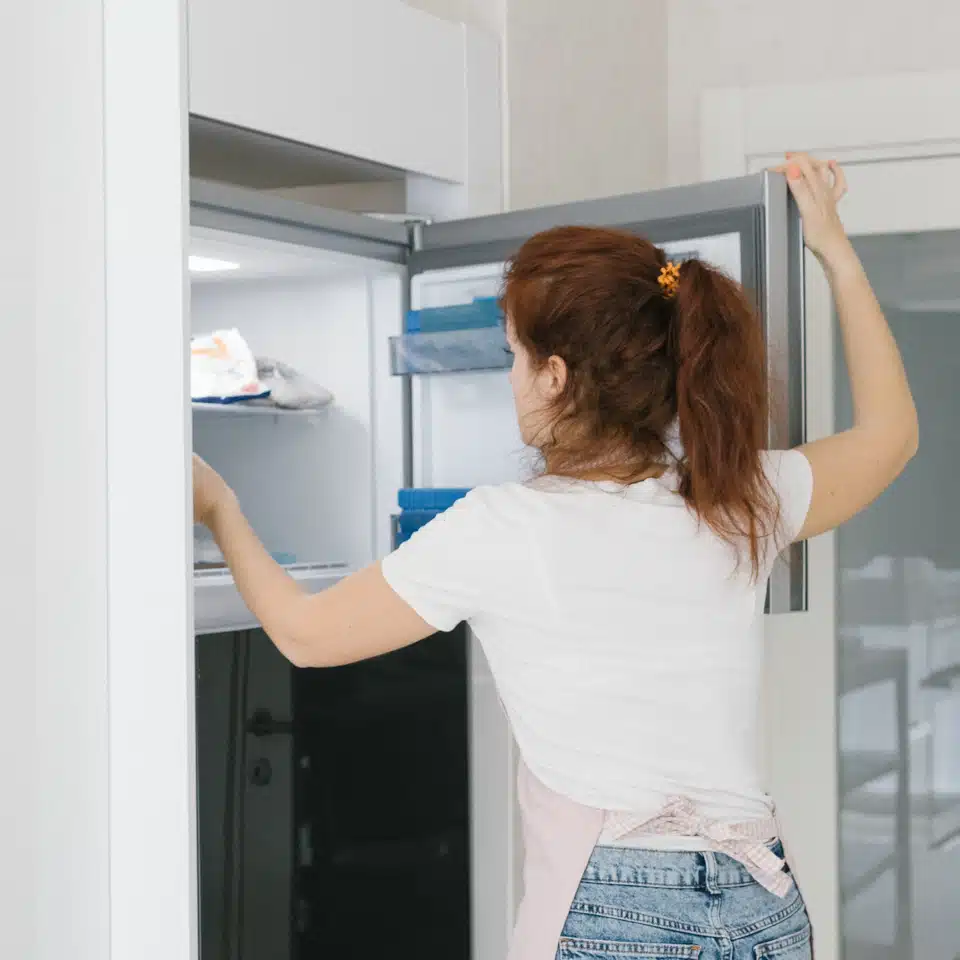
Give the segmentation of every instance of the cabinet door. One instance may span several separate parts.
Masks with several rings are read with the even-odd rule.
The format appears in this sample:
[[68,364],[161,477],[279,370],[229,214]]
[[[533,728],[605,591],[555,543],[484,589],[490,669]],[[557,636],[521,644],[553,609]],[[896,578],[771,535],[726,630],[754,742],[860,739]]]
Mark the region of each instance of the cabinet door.
[[[723,268],[742,283],[755,300],[766,334],[771,388],[770,447],[789,448],[804,441],[803,364],[803,249],[799,218],[781,176],[764,172],[750,177],[465,220],[431,224],[417,231],[409,264],[415,291],[426,275],[442,276],[443,272],[490,268],[503,263],[530,235],[558,225],[608,225],[641,233],[665,248],[675,258],[696,255]],[[806,602],[806,547],[797,543],[771,579],[767,611],[780,614],[804,609]]]

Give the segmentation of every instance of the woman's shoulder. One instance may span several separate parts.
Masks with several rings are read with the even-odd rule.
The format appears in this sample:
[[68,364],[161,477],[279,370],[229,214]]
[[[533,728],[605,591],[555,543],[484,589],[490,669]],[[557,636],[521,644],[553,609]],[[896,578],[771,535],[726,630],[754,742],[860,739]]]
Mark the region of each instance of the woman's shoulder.
[[451,508],[461,515],[466,521],[468,517],[472,525],[483,524],[489,534],[496,530],[515,533],[526,527],[531,520],[549,510],[550,501],[556,498],[550,495],[557,492],[546,489],[541,481],[533,480],[475,486]]
[[810,463],[806,456],[798,449],[764,451],[763,456],[764,469],[769,483],[778,497],[782,524],[781,532],[790,542],[801,529],[811,502],[813,489],[813,475]]
[[771,484],[781,495],[785,493],[789,494],[797,485],[807,487],[812,477],[811,466],[805,455],[799,449],[776,449],[763,451],[761,455],[764,470]]
[[508,482],[499,484],[480,485],[473,488],[455,505],[464,510],[489,513],[493,515],[509,514],[518,510],[522,510],[536,498],[535,488],[531,483],[517,482]]

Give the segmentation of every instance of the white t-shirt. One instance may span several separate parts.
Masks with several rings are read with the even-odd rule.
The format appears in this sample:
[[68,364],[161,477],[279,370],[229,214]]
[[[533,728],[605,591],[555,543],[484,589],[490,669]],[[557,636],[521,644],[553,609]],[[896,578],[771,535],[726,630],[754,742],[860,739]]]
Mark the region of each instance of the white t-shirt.
[[[772,543],[760,583],[752,582],[748,557],[738,567],[734,550],[691,514],[668,476],[627,486],[551,478],[477,489],[425,526],[383,562],[383,574],[390,585],[430,626],[447,631],[465,619],[482,644],[521,751],[530,770],[548,787],[581,803],[610,810],[655,815],[670,796],[685,795],[696,801],[705,816],[730,821],[770,816],[772,805],[761,780],[759,710],[763,647],[762,617],[766,580],[778,553]],[[791,451],[765,453],[766,469],[781,502],[780,542],[789,542],[803,525],[812,495],[812,469],[802,453]]]

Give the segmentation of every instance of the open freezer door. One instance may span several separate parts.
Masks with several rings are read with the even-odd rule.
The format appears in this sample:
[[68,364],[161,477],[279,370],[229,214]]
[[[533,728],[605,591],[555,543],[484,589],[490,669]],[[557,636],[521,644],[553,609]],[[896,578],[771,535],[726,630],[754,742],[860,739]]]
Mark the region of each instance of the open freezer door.
[[[516,425],[503,330],[480,315],[500,292],[505,263],[527,238],[545,229],[563,225],[609,226],[638,232],[664,247],[673,259],[696,255],[728,272],[752,294],[764,326],[772,391],[769,441],[772,448],[788,448],[804,441],[803,350],[803,247],[799,220],[781,176],[762,174],[746,178],[465,220],[428,224],[413,230],[409,268],[413,314],[402,336],[394,338],[391,351],[392,371],[408,384],[409,476],[413,486],[460,488],[519,479],[530,469],[532,457],[524,451]],[[520,843],[514,789],[515,752],[489,669],[475,639],[471,648],[471,701],[470,712],[473,958],[503,956],[520,890]],[[806,608],[806,546],[796,545],[771,578],[767,611],[777,614]],[[462,322],[464,309],[473,316]]]
[[[753,297],[764,325],[771,387],[770,448],[789,448],[805,442],[803,380],[803,247],[800,221],[782,176],[766,172],[749,177],[464,220],[428,224],[415,231],[414,247],[409,260],[414,306],[446,306],[442,290],[458,284],[460,300],[495,295],[504,263],[532,234],[561,225],[609,226],[641,233],[664,248],[674,260],[695,255],[719,267],[743,284]],[[767,612],[784,613],[806,609],[806,545],[795,544],[771,576]],[[437,413],[450,410],[450,403],[434,404],[432,423],[424,422],[425,398],[414,405],[415,480],[441,486],[443,452],[437,435]],[[495,337],[473,333],[478,369],[496,368]],[[416,368],[416,340],[403,355],[415,358],[410,369],[396,372],[425,373],[429,370]],[[448,451],[450,462],[464,463],[463,450]],[[461,435],[476,437],[480,424],[471,424]],[[464,369],[463,351],[458,352],[460,366],[449,369]],[[507,395],[496,394],[496,402],[503,404]],[[428,300],[440,296],[437,305]]]

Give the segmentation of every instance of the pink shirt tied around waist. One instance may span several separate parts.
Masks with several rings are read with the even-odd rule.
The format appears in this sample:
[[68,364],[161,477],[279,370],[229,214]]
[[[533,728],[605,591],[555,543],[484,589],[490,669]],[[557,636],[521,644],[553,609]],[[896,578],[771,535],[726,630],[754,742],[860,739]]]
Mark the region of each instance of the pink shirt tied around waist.
[[553,791],[532,774],[521,758],[518,774],[518,791],[524,833],[524,893],[518,912],[507,960],[554,960],[566,918],[591,854],[601,834],[619,838],[641,829],[647,834],[703,837],[705,849],[721,852],[743,864],[760,884],[778,896],[785,897],[794,885],[782,859],[771,851],[765,841],[778,830],[772,818],[739,823],[724,823],[699,816],[694,804],[688,798],[674,798],[652,819],[587,807]]

